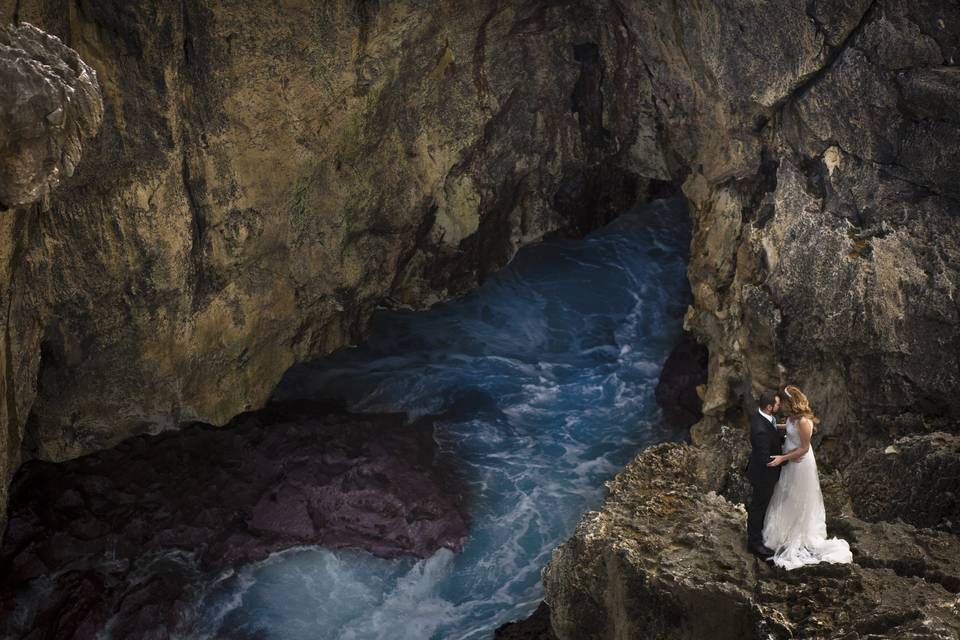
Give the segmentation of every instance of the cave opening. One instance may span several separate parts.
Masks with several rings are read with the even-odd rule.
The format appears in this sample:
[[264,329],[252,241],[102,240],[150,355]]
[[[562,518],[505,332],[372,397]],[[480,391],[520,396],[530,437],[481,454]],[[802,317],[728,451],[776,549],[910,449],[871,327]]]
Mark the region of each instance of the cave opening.
[[239,415],[224,430],[197,423],[174,432],[133,437],[114,448],[60,464],[33,461],[24,466],[13,485],[10,526],[0,557],[14,579],[0,595],[6,636],[19,637],[30,628],[62,629],[67,620],[119,637],[131,630],[220,638],[376,637],[403,638],[492,637],[498,626],[530,615],[543,597],[539,574],[554,547],[568,537],[584,511],[599,507],[607,481],[647,444],[687,438],[687,426],[699,416],[695,387],[704,381],[705,351],[682,332],[682,318],[691,299],[686,274],[691,225],[683,198],[666,197],[635,207],[582,239],[557,236],[526,248],[475,292],[424,311],[381,310],[374,316],[367,341],[289,370],[264,409]]

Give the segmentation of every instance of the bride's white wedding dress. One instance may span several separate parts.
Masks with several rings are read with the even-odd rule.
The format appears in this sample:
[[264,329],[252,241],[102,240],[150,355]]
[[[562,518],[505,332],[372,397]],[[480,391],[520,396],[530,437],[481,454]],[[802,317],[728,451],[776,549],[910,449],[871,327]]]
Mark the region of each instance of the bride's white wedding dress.
[[[764,544],[776,552],[773,558],[775,564],[788,570],[819,562],[852,563],[852,555],[847,542],[839,538],[826,539],[825,510],[812,445],[802,457],[781,464],[781,474],[775,488],[766,512],[762,534]],[[800,446],[799,419],[787,418],[784,453]]]

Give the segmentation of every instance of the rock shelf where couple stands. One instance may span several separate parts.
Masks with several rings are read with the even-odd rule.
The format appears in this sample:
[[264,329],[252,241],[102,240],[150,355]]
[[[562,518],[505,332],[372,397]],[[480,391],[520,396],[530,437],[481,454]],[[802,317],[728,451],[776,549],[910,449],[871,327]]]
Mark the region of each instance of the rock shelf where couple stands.
[[[868,637],[957,638],[960,631],[960,538],[949,531],[951,520],[941,518],[940,529],[919,528],[902,520],[868,522],[857,517],[842,478],[821,472],[828,512],[828,533],[841,535],[851,543],[854,564],[819,564],[788,572],[759,561],[744,547],[746,511],[738,496],[724,497],[737,486],[727,481],[737,468],[729,451],[700,445],[669,443],[647,448],[608,484],[609,494],[600,510],[585,514],[571,539],[557,549],[542,575],[553,628],[559,638],[759,638]],[[899,462],[888,454],[885,470],[875,459],[885,457],[882,446],[845,471],[845,477],[872,484],[874,494],[902,492],[909,475],[889,473]],[[910,451],[943,451],[944,443],[952,447],[954,470],[960,458],[956,453],[960,437],[939,433],[897,440],[899,448]]]

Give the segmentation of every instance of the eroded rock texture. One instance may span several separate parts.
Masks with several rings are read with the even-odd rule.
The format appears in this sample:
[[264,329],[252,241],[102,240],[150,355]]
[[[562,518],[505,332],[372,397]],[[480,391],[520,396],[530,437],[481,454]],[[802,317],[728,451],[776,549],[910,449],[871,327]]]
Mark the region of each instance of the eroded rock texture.
[[[759,561],[745,550],[746,513],[742,505],[726,501],[710,473],[718,454],[704,447],[670,443],[650,448],[629,464],[609,485],[610,493],[600,511],[587,513],[570,540],[555,550],[543,577],[554,632],[561,639],[650,638],[673,639],[715,638],[736,640],[782,638],[896,638],[956,639],[960,630],[960,544],[956,536],[899,523],[867,523],[845,511],[828,514],[828,535],[841,535],[851,543],[855,563],[843,565],[820,564],[788,572]],[[888,475],[887,484],[899,481]]]
[[704,406],[707,417],[693,435],[705,441],[724,423],[733,422],[753,391],[791,381],[805,389],[824,420],[818,437],[836,440],[838,461],[860,442],[952,423],[960,411],[955,389],[960,379],[957,285],[960,280],[960,224],[955,176],[960,171],[959,118],[951,97],[960,87],[960,67],[955,66],[960,42],[960,9],[956,2],[921,3],[888,0],[872,2],[780,2],[776,6],[728,2],[675,10],[659,3],[639,9],[634,22],[644,41],[658,43],[647,56],[664,129],[690,172],[684,184],[697,222],[689,272],[695,300],[685,324],[710,348],[710,371]]
[[0,210],[37,202],[64,178],[70,177],[81,158],[83,141],[97,133],[103,116],[103,105],[95,71],[84,62],[77,53],[58,39],[28,24],[6,26],[0,23],[0,109]]
[[[901,438],[884,449],[878,448],[867,450],[842,471],[851,496],[854,511],[866,520],[890,520],[899,518],[916,526],[937,529],[960,535],[960,436],[939,432],[934,434]],[[897,478],[895,483],[888,478]]]
[[5,327],[0,343],[0,386],[4,400],[0,404],[0,496],[0,531],[6,523],[7,483],[20,462],[24,427],[36,393],[41,328],[38,324],[31,291],[40,284],[31,280],[31,268],[24,260],[24,248],[31,240],[42,243],[51,241],[37,237],[34,217],[52,188],[71,176],[80,160],[85,139],[96,134],[102,120],[104,108],[95,71],[59,39],[30,25],[7,26],[0,17],[0,255],[0,319]]
[[319,1],[243,2],[0,0],[0,21],[28,21],[63,39],[96,71],[104,97],[104,123],[75,173],[40,210],[14,209],[0,221],[6,274],[0,280],[8,408],[0,474],[7,479],[24,459],[63,460],[114,444],[123,438],[196,420],[221,425],[237,413],[260,406],[288,366],[359,340],[376,305],[419,307],[466,291],[509,260],[518,246],[559,228],[577,234],[613,216],[670,178],[653,134],[651,89],[643,66],[631,60],[631,39],[605,5],[580,2]]

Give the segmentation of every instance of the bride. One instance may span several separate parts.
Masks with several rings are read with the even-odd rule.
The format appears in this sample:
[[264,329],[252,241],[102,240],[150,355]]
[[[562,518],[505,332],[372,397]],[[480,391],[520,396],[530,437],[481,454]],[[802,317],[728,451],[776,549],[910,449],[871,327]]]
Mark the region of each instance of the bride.
[[767,466],[783,465],[779,480],[775,486],[765,517],[762,534],[764,545],[776,551],[772,559],[775,564],[788,570],[819,562],[852,563],[852,555],[847,542],[837,537],[826,539],[825,511],[814,454],[810,444],[816,418],[809,405],[807,398],[797,386],[789,385],[783,390],[787,401],[786,441],[784,447],[787,451],[783,455],[773,456]]

